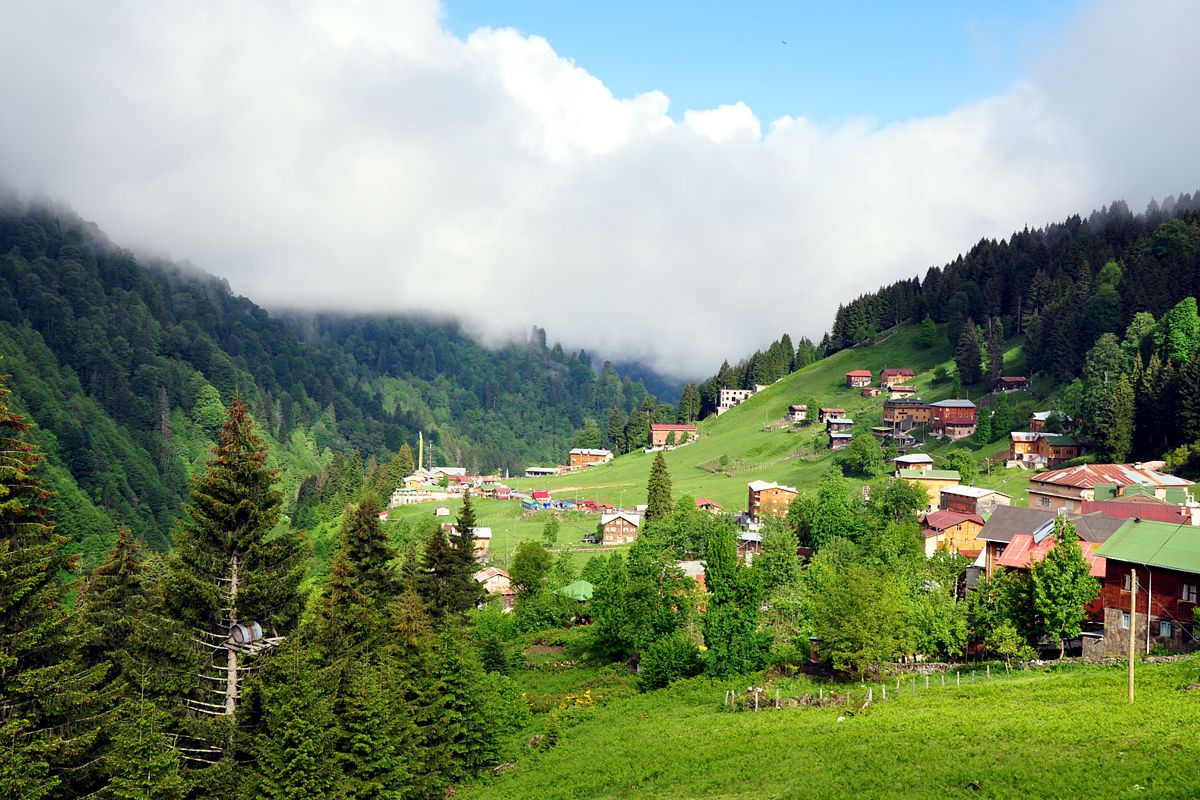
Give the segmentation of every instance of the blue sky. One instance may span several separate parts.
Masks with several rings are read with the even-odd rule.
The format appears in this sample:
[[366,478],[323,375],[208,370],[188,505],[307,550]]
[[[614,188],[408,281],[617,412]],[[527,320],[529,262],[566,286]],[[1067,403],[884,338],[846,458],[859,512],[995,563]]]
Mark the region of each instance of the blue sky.
[[830,124],[864,116],[881,123],[945,113],[967,103],[1003,92],[1025,73],[1031,59],[1054,43],[1080,3],[1016,0],[1004,3],[923,2],[919,4],[859,1],[854,3],[770,2],[738,3],[692,0],[688,2],[538,2],[534,0],[445,0],[443,25],[462,38],[478,27],[508,27],[545,37],[554,49],[606,83],[618,98],[659,89],[672,98],[671,115],[679,119],[685,109],[705,109],[742,100],[764,124],[786,113]]

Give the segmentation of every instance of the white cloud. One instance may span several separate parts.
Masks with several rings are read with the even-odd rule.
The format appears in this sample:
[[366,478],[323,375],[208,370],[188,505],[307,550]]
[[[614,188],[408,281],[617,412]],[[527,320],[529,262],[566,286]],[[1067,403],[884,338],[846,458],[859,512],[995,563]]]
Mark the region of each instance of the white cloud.
[[668,116],[669,99],[659,91],[621,99],[542,39],[507,30],[478,30],[463,42],[442,29],[435,1],[248,5],[229,0],[199,4],[7,3],[0,35],[0,102],[9,113],[0,129],[0,180],[66,200],[121,242],[164,250],[229,279],[235,289],[266,305],[454,312],[492,340],[539,323],[569,346],[644,359],[676,375],[701,376],[786,332],[819,336],[842,300],[949,260],[982,236],[999,236],[1125,197],[1136,207],[1150,197],[1200,187],[1200,152],[1191,145],[1200,114],[1191,50],[1200,24],[1200,5],[1188,2],[1102,4],[1083,10],[1053,51],[1011,91],[944,114],[880,127],[864,120],[833,128],[801,118],[782,118],[764,127],[744,103]]

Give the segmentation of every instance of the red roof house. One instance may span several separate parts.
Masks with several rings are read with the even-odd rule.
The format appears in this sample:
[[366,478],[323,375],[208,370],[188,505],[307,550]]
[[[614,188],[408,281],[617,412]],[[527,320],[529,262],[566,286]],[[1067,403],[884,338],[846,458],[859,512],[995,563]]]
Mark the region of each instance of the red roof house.
[[662,447],[669,444],[690,442],[697,437],[697,429],[695,425],[687,424],[654,424],[650,425],[651,433],[651,447]]
[[869,370],[853,370],[846,373],[846,385],[851,388],[861,388],[871,384],[872,372]]
[[914,378],[915,374],[913,370],[908,368],[886,368],[881,371],[880,381],[880,385],[884,387],[890,387],[896,384],[902,384]]

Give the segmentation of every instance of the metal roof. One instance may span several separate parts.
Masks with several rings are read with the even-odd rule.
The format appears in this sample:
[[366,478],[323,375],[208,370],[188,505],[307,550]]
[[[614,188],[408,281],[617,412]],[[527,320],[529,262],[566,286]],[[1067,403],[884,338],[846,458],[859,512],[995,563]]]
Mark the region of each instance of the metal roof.
[[[997,506],[977,538],[997,543],[1007,543],[1013,541],[1016,535],[1025,534],[1035,538],[1045,527],[1045,533],[1052,531],[1055,519],[1060,516],[1056,510],[1007,506]],[[1125,520],[1097,511],[1085,514],[1063,514],[1075,527],[1080,538],[1085,542],[1100,543],[1107,541],[1111,535],[1124,524]]]
[[[1029,534],[1016,534],[1009,545],[998,558],[996,563],[1000,566],[1011,568],[1028,569],[1032,563],[1041,562],[1054,544],[1056,538],[1052,535],[1046,536],[1039,541]],[[1106,571],[1106,560],[1097,550],[1102,546],[1093,542],[1080,541],[1080,545],[1084,560],[1090,565],[1090,574],[1095,577],[1104,578]]]
[[947,408],[951,407],[964,408],[975,408],[975,404],[969,400],[961,399],[948,399],[932,403],[931,406]]
[[1164,487],[1173,486],[1190,486],[1193,482],[1182,478],[1129,464],[1086,464],[1033,475],[1030,479],[1031,483],[1040,483],[1084,489],[1093,488],[1099,483],[1113,484],[1118,486],[1141,485]]
[[602,526],[619,518],[627,521],[635,527],[640,527],[641,519],[639,515],[623,512],[617,512],[610,514],[602,514],[600,522]]
[[967,485],[953,485],[942,488],[941,492],[978,499],[993,494],[998,494],[1007,497],[1011,496],[997,490]]
[[791,493],[798,493],[795,488],[782,485],[773,482],[769,482],[760,480],[757,480],[748,484],[748,488],[753,491],[758,492],[770,489],[781,489]]
[[895,463],[933,463],[933,458],[927,454],[912,454],[906,455],[897,456],[894,460]]
[[1200,575],[1200,529],[1189,525],[1148,521],[1128,520],[1099,549],[1100,554],[1111,559],[1130,563],[1161,567]]
[[923,517],[923,522],[928,527],[940,531],[966,521],[972,521],[982,526],[985,522],[981,517],[975,514],[968,514],[959,512],[940,510],[928,514]]
[[960,480],[961,476],[959,472],[955,470],[930,470],[900,469],[896,472],[899,478],[925,479],[950,480],[956,481]]

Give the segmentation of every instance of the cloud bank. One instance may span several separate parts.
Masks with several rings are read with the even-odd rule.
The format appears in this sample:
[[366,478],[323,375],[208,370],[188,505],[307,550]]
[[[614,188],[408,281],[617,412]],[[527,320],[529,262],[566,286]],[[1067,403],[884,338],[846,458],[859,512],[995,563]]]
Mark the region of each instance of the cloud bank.
[[477,30],[464,41],[443,29],[433,0],[253,4],[220,0],[202,3],[5,3],[1,40],[0,181],[68,202],[123,243],[165,251],[228,279],[234,289],[269,307],[452,313],[491,341],[538,324],[567,345],[644,361],[675,377],[699,377],[787,332],[815,337],[827,328],[840,301],[949,260],[983,236],[999,236],[1124,197],[1132,203],[1200,187],[1200,92],[1193,46],[1200,31],[1200,4],[1189,2],[1100,3],[1081,11],[1059,43],[1010,91],[943,114],[879,127],[867,120],[830,128],[796,116],[763,123],[742,103],[669,116],[669,98],[658,91],[621,99],[541,38],[507,30]]

